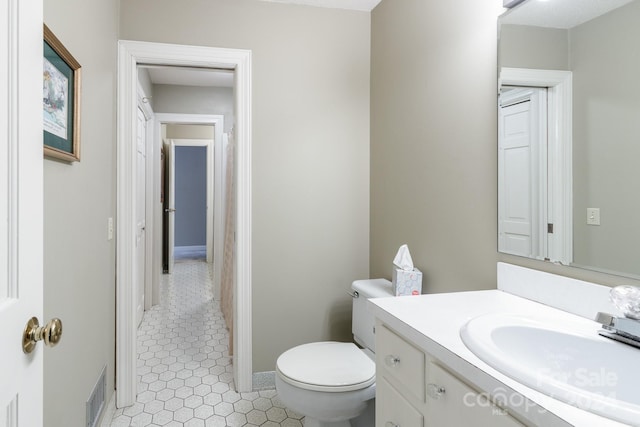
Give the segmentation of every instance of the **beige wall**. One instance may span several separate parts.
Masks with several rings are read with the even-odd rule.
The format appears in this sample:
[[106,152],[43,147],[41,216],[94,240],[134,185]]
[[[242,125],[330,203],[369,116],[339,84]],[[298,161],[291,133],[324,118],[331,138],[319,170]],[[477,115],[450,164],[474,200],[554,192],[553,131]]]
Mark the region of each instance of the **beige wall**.
[[170,124],[162,126],[166,128],[166,139],[214,139],[214,135],[215,127],[208,125],[191,125]]
[[44,350],[44,413],[45,427],[80,427],[85,425],[86,412],[85,403],[103,367],[107,365],[108,399],[114,388],[115,300],[115,240],[107,241],[107,217],[115,217],[115,107],[118,10],[117,2],[96,0],[51,0],[44,3],[44,21],[82,65],[81,162],[72,164],[44,159],[44,318],[60,317],[64,325],[64,334],[61,342],[56,348]]
[[[640,75],[640,57],[637,53],[637,43],[640,38],[640,1],[636,1],[592,21],[571,30],[571,68],[573,72],[574,101],[574,262],[580,265],[594,266],[611,271],[628,272],[640,277],[640,229],[637,225],[637,217],[640,210],[640,197],[636,196],[640,188],[640,170],[637,166],[640,155],[638,140],[640,133],[640,85],[637,80]],[[588,207],[601,208],[601,226],[586,225],[586,211]]]
[[224,132],[228,132],[232,129],[234,121],[234,100],[232,88],[216,87],[203,87],[168,85],[154,85],[154,112],[159,113],[200,114],[212,114],[224,116]]
[[569,39],[568,30],[517,25],[501,25],[500,30],[499,55],[499,65],[503,67],[526,68],[558,70],[569,70]]
[[501,8],[477,1],[437,2],[418,0],[384,0],[372,13],[371,118],[371,276],[390,277],[393,256],[401,244],[408,243],[416,266],[423,271],[423,292],[427,293],[496,287],[497,146],[496,119],[496,18]]
[[353,280],[369,276],[369,97],[370,13],[244,0],[139,0],[121,2],[121,38],[125,39],[245,49],[251,49],[253,57],[253,239],[253,351],[254,371],[273,371],[278,354],[297,344],[325,339],[349,339],[351,301],[345,291]]

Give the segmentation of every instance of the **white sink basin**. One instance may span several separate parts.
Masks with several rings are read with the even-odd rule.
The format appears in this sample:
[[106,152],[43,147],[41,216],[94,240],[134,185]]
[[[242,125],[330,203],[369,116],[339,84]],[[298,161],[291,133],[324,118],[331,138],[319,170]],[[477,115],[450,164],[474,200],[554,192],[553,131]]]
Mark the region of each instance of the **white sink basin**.
[[640,426],[640,350],[597,335],[598,325],[586,319],[555,325],[541,318],[506,314],[490,314],[474,318],[461,328],[460,335],[465,345],[484,362],[505,375],[539,392],[588,411],[632,425]]

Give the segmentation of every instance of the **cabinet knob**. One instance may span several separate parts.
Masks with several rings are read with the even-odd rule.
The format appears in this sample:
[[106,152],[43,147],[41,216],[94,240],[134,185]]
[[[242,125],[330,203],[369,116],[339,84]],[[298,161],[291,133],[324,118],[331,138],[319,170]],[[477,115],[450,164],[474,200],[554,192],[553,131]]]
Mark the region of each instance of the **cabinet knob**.
[[385,362],[387,366],[392,367],[399,365],[400,361],[401,361],[399,357],[394,355],[387,355],[385,358]]
[[438,400],[441,396],[445,394],[446,391],[444,387],[436,384],[430,383],[427,386],[427,394],[432,398],[436,400]]

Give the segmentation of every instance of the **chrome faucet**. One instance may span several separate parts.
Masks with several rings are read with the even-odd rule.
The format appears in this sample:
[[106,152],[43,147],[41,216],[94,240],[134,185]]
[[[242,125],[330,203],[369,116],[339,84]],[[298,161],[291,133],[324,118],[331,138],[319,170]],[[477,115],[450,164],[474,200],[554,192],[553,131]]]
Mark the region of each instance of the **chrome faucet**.
[[619,286],[612,289],[610,293],[610,298],[613,303],[624,315],[624,317],[617,317],[606,313],[598,312],[595,320],[603,325],[603,329],[598,332],[602,336],[640,348],[640,288],[631,286]]
[[602,330],[598,331],[599,335],[609,338],[640,348],[640,320],[637,320],[626,317],[615,317],[612,315],[600,312],[597,315],[595,320],[603,326]]

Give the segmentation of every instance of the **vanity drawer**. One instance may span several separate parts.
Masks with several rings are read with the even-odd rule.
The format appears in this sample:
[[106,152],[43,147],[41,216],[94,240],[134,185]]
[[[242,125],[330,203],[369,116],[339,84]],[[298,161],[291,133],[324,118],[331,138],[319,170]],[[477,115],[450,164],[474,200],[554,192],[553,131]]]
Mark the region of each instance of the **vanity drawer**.
[[383,325],[379,325],[376,331],[376,364],[385,376],[389,377],[392,381],[392,383],[397,382],[410,393],[420,402],[425,402],[425,354]]
[[430,362],[428,384],[428,396],[427,403],[428,407],[426,423],[427,427],[456,426],[468,426],[472,425],[479,426],[504,427],[525,427],[505,411],[492,404],[484,394],[479,394],[439,365]]
[[376,390],[376,427],[424,427],[424,416],[408,402],[403,397],[393,386],[389,384],[385,378],[377,379]]

